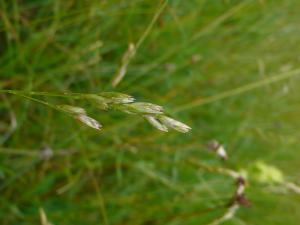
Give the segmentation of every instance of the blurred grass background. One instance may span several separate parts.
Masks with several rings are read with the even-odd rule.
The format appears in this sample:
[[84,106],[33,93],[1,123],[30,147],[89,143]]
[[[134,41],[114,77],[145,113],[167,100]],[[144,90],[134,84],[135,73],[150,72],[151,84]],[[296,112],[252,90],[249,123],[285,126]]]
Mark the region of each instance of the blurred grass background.
[[[133,95],[140,101],[153,102],[164,106],[169,114],[190,125],[194,129],[186,135],[174,132],[161,133],[139,119],[116,112],[105,112],[91,107],[85,102],[75,102],[54,98],[43,98],[49,102],[74,104],[85,106],[91,114],[105,126],[100,133],[88,128],[61,113],[15,96],[1,95],[0,108],[0,221],[2,225],[40,224],[39,208],[43,208],[52,224],[116,224],[120,225],[181,224],[207,224],[215,218],[223,214],[234,190],[233,181],[225,177],[200,170],[186,163],[185,159],[190,157],[210,165],[217,165],[236,169],[249,168],[256,160],[261,160],[280,169],[288,181],[299,183],[300,104],[299,99],[299,76],[295,76],[221,99],[222,94],[271,77],[299,70],[300,54],[300,5],[298,0],[249,0],[245,1],[225,0],[191,0],[187,1],[169,0],[130,64],[125,78],[115,90],[111,85],[112,78],[129,43],[138,41],[163,2],[156,0],[105,0],[101,1],[51,0],[0,0],[0,88],[56,92],[70,91],[95,93],[102,91],[118,91]],[[246,194],[252,203],[251,208],[241,208],[233,219],[223,224],[245,225],[276,224],[296,225],[300,219],[300,196],[293,193],[280,191],[264,184],[249,182]],[[210,139],[216,139],[225,145],[230,158],[226,163],[221,162],[205,150],[204,146]],[[46,159],[47,150],[51,149],[55,155]],[[201,100],[210,99],[205,105]]]

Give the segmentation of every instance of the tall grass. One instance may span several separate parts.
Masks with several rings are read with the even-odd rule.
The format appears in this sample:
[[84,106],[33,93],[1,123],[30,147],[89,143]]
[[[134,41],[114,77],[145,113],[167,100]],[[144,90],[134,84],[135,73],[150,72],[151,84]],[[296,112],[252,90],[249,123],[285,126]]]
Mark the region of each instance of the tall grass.
[[[208,1],[202,0],[180,1],[117,0],[107,1],[0,1],[0,194],[0,223],[5,225],[18,224],[128,224],[132,225],[145,224],[288,224],[295,225],[300,218],[299,211],[299,105],[299,5],[297,0],[283,1]],[[173,129],[186,133],[162,132]]]

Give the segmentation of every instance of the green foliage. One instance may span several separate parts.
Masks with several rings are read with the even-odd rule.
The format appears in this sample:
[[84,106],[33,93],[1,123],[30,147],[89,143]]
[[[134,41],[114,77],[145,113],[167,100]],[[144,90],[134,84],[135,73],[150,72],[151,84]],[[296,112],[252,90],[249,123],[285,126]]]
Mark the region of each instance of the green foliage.
[[[128,224],[132,225],[149,224],[189,225],[209,224],[226,214],[235,192],[235,171],[246,171],[248,180],[245,191],[252,207],[240,207],[234,216],[223,224],[249,224],[296,225],[300,219],[300,197],[294,184],[300,183],[299,170],[299,143],[300,115],[299,96],[300,8],[298,0],[269,1],[248,0],[244,1],[226,0],[209,1],[201,0],[178,1],[171,0],[167,2],[150,0],[68,1],[57,0],[35,1],[0,0],[0,90],[21,90],[18,95],[0,94],[0,223],[4,225],[55,224]],[[228,161],[221,160],[212,152],[208,152],[206,144],[213,139],[218,140],[228,155]],[[80,121],[86,121],[88,115],[95,119],[90,125],[97,121],[103,125],[101,132],[87,127],[73,119],[79,114],[84,116]],[[175,118],[193,127],[189,133],[161,132],[152,126],[164,131],[168,128],[190,130],[181,124],[170,122],[169,117]],[[126,71],[118,85],[112,83],[118,73]],[[64,98],[64,93],[85,93],[83,98],[73,95]],[[43,95],[27,94],[39,90]],[[121,97],[115,92],[127,94]],[[126,115],[124,111],[138,115]],[[160,105],[164,106],[163,116],[161,110]],[[145,117],[151,124],[144,123]],[[138,103],[133,103],[132,95]]]

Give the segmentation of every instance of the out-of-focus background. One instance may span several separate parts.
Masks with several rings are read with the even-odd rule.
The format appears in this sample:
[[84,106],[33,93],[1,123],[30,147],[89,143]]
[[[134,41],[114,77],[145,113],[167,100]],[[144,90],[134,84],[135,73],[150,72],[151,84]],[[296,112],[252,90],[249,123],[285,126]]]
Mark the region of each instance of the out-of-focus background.
[[[166,2],[155,0],[93,0],[89,1],[63,0],[0,0],[0,89],[34,90],[58,93],[66,91],[90,93],[105,91],[116,91],[133,95],[137,100],[151,102],[164,106],[168,114],[193,127],[192,131],[186,134],[172,132],[166,133],[160,132],[136,117],[113,111],[102,111],[86,103],[51,97],[39,97],[44,101],[84,106],[104,127],[101,133],[89,128],[61,113],[34,102],[12,95],[0,94],[0,223],[4,225],[46,224],[45,218],[54,225],[73,224],[149,225],[154,224],[184,225],[209,224],[225,214],[235,189],[234,180],[220,174],[207,171],[190,164],[187,158],[209,166],[239,171],[247,177],[246,195],[251,203],[250,207],[241,206],[232,219],[223,224],[250,225],[296,225],[300,219],[300,197],[296,185],[300,183],[299,165],[300,161],[300,99],[299,77],[300,61],[300,4],[298,0],[214,0],[170,0]],[[135,43],[142,41],[134,57],[129,63],[126,75],[117,87],[113,88],[111,83],[129,43]],[[229,158],[225,163],[205,147],[214,138],[226,148]]]

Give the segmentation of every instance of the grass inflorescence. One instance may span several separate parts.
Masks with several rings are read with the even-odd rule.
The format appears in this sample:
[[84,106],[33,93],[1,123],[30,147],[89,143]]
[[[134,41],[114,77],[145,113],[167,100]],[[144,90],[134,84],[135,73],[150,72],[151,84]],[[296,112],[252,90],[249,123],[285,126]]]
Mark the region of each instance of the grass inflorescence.
[[97,108],[104,110],[112,110],[110,109],[118,110],[124,112],[128,114],[139,115],[145,117],[149,122],[152,125],[159,130],[167,132],[169,127],[180,132],[184,133],[188,132],[191,128],[185,124],[176,120],[165,115],[164,110],[162,106],[151,103],[143,102],[133,102],[136,100],[131,96],[126,94],[115,92],[104,92],[96,94],[74,93],[68,93],[58,94],[46,92],[36,92],[32,91],[30,92],[14,90],[1,90],[0,88],[0,93],[6,93],[15,95],[29,99],[38,102],[62,112],[66,113],[85,124],[95,129],[100,130],[102,126],[99,122],[92,118],[88,116],[85,109],[81,107],[61,104],[57,105],[31,97],[31,95],[38,96],[42,96],[61,97],[88,101]]

